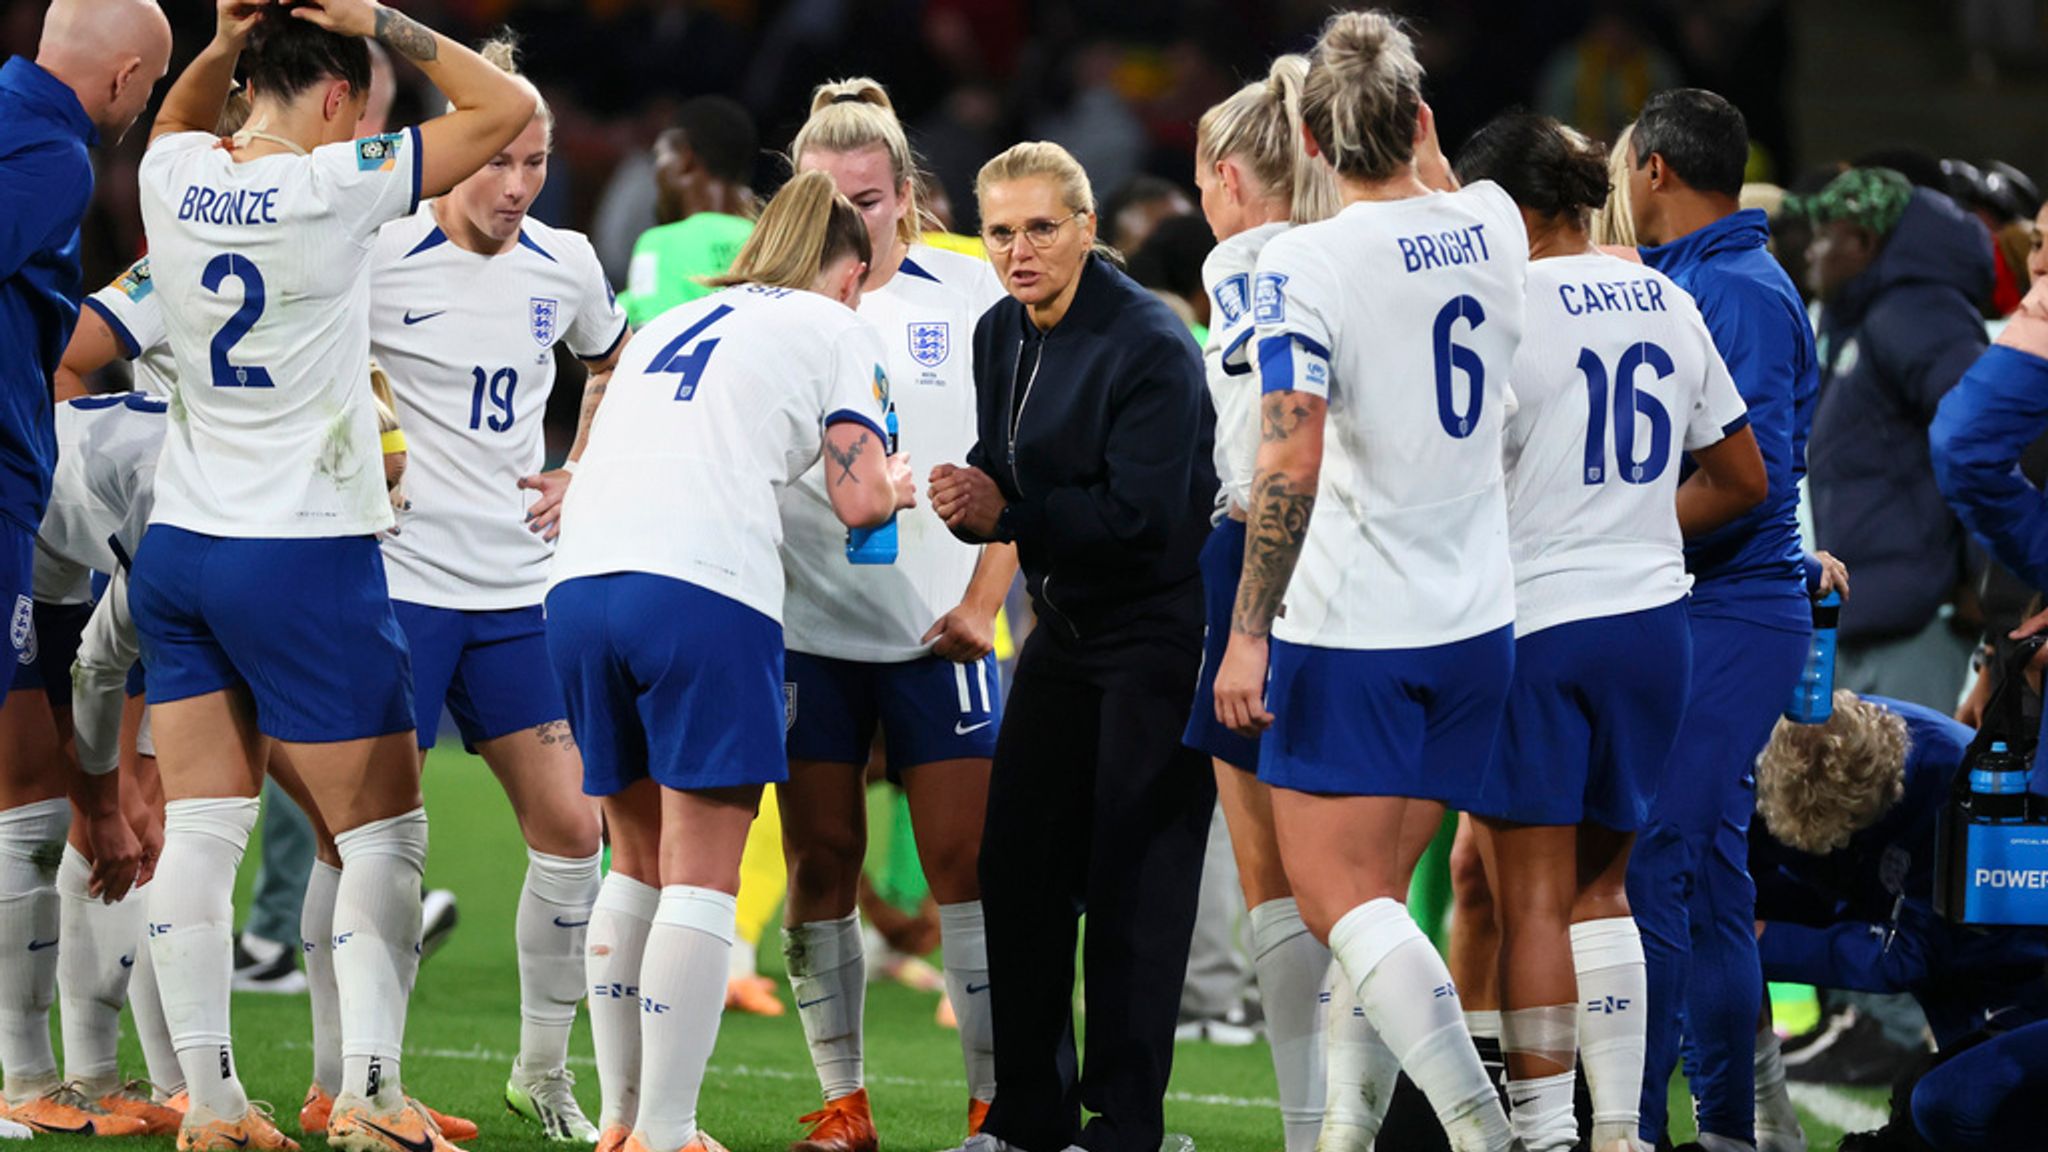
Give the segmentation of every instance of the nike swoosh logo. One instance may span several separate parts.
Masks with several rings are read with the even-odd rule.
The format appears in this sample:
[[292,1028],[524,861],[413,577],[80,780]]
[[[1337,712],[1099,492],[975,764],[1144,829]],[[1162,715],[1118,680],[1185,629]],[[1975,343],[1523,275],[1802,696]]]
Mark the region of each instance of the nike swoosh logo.
[[370,1120],[363,1119],[358,1121],[364,1126],[385,1136],[408,1152],[434,1152],[434,1143],[430,1136],[424,1136],[418,1139],[408,1139]]
[[591,922],[587,919],[580,921],[566,921],[558,916],[553,919],[554,925],[560,928],[569,929],[586,926]]
[[979,994],[988,990],[990,986],[988,983],[978,984],[969,983],[964,986],[965,993],[969,995]]
[[810,1008],[828,1001],[836,997],[833,995],[828,995],[820,998],[807,1001],[799,1001],[797,1005],[800,1010]]
[[34,952],[54,947],[60,942],[56,939],[44,941],[37,941],[32,939],[28,945],[28,950]]
[[956,721],[955,730],[956,735],[963,736],[987,727],[993,722],[991,721],[985,721],[969,726]]
[[442,310],[424,314],[416,315],[407,310],[403,317],[403,323],[409,327],[432,319],[444,314],[446,310]]
[[1532,1104],[1540,1098],[1536,1096],[1531,1096],[1526,1098],[1516,1099],[1511,1099],[1511,1107],[1515,1109],[1522,1109]]
[[245,1135],[242,1136],[223,1136],[222,1139],[226,1142],[238,1148],[247,1148],[250,1138]]

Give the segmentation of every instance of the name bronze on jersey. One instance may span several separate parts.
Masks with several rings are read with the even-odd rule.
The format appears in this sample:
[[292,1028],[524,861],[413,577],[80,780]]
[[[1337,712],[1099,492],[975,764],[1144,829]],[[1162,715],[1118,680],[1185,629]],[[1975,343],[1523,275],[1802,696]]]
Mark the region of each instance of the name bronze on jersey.
[[180,204],[178,219],[209,224],[247,226],[278,223],[274,210],[278,188],[219,190],[195,185],[188,187]]

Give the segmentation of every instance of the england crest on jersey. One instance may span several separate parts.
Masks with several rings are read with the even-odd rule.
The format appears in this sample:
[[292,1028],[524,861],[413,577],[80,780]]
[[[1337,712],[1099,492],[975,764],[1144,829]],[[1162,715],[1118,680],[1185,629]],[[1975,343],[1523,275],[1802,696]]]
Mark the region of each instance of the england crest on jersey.
[[912,323],[908,328],[909,351],[914,361],[927,368],[935,368],[947,359],[950,351],[949,324],[945,322]]
[[29,596],[19,595],[12,616],[9,638],[18,662],[23,665],[34,664],[38,653],[33,617],[33,605]]
[[557,341],[559,303],[554,298],[530,298],[530,330],[537,344],[544,348],[552,348]]

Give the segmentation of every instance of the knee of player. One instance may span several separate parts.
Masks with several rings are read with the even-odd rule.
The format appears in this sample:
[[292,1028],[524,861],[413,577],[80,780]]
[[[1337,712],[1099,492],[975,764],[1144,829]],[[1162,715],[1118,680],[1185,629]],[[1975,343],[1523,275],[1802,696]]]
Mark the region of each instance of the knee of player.
[[1470,836],[1462,835],[1455,841],[1448,861],[1455,907],[1462,912],[1491,916],[1493,900],[1480,852]]

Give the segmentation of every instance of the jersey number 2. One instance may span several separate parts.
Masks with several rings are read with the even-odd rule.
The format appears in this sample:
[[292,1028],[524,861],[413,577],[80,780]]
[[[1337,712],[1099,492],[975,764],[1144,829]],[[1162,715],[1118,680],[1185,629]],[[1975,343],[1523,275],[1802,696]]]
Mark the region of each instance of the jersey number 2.
[[264,310],[266,297],[264,282],[259,270],[246,258],[231,254],[219,254],[203,268],[202,285],[207,291],[219,294],[226,280],[232,278],[241,281],[243,296],[241,305],[216,334],[211,344],[211,381],[214,387],[238,387],[269,388],[274,386],[268,371],[261,367],[237,367],[230,362],[229,352],[252,329]]
[[[1647,365],[1660,380],[1675,371],[1670,354],[1652,342],[1632,344],[1619,358],[1613,375],[1612,394],[1613,441],[1616,467],[1625,483],[1643,485],[1654,481],[1665,471],[1670,455],[1671,421],[1668,411],[1654,395],[1636,389],[1633,382],[1638,369]],[[1584,485],[1600,485],[1607,477],[1606,467],[1609,376],[1600,356],[1591,349],[1582,349],[1577,365],[1585,377],[1589,404],[1587,435],[1584,452]],[[1641,459],[1636,458],[1638,414],[1649,422],[1649,448]]]
[[692,400],[711,355],[720,341],[716,338],[704,340],[686,353],[683,349],[718,321],[734,310],[728,305],[720,305],[660,349],[645,368],[649,374],[674,374],[680,377],[674,399],[680,403]]

